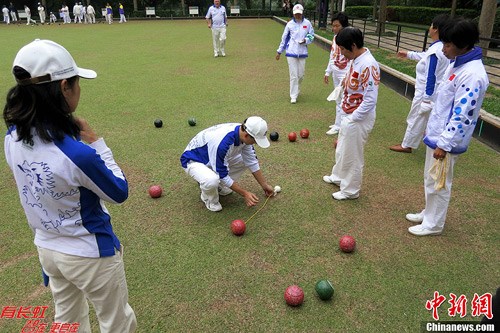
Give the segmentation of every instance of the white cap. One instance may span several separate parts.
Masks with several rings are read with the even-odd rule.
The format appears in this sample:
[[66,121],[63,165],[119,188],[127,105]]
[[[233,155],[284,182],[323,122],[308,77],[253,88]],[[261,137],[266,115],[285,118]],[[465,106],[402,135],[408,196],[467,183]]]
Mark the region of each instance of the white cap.
[[293,8],[293,14],[303,14],[303,10],[304,10],[302,5],[300,4],[296,4]]
[[30,74],[31,78],[22,80],[16,80],[19,84],[23,85],[44,83],[67,79],[75,76],[79,76],[83,78],[91,79],[96,78],[97,74],[92,70],[79,68],[70,54],[64,47],[52,41],[36,39],[36,40],[24,46],[17,54],[14,60],[13,67],[17,66],[22,68]]
[[246,119],[244,124],[246,128],[246,132],[255,139],[256,143],[262,148],[266,148],[270,146],[270,142],[268,140],[266,135],[268,129],[266,121],[261,118],[262,117],[253,116]]

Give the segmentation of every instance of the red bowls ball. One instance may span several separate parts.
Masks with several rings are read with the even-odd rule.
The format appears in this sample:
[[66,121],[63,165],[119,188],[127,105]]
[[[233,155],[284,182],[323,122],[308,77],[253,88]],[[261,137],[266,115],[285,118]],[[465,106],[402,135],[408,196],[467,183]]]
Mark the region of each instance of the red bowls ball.
[[304,293],[302,289],[299,286],[295,285],[291,285],[285,290],[284,297],[287,304],[291,306],[298,306],[302,304],[304,299]]

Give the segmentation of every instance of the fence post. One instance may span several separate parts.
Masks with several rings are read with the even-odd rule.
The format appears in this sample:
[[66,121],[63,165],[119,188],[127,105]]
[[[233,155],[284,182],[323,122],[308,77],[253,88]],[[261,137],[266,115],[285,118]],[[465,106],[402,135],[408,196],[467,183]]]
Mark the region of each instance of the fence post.
[[423,47],[422,51],[425,52],[426,48],[427,41],[428,37],[428,33],[429,33],[427,29],[425,32],[424,42],[423,43]]
[[399,50],[399,48],[401,36],[402,29],[400,25],[398,25],[396,40],[396,54]]

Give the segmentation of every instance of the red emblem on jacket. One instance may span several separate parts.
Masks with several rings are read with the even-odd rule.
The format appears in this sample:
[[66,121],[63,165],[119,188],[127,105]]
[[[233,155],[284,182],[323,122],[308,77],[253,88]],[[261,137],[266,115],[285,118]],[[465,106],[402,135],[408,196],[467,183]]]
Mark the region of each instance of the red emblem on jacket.
[[305,25],[302,27],[305,29],[307,29],[307,26]]
[[456,76],[456,74],[452,74],[449,78],[449,81],[453,81],[453,80]]

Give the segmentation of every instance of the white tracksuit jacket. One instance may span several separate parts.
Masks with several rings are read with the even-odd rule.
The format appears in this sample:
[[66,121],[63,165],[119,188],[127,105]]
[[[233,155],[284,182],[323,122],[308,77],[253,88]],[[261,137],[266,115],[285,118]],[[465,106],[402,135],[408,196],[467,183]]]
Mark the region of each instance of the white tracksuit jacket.
[[198,162],[204,164],[219,175],[220,183],[224,186],[231,187],[233,183],[233,179],[229,176],[229,170],[233,161],[239,160],[240,154],[246,167],[253,173],[261,169],[260,168],[253,145],[248,145],[240,142],[239,136],[239,132],[241,124],[237,123],[227,123],[213,126],[204,130],[199,133],[190,141],[180,159],[182,167],[186,169],[189,162]]
[[[304,18],[300,23],[296,22],[294,18],[286,24],[282,37],[281,42],[276,52],[280,54],[286,50],[286,57],[303,58],[308,58],[308,50],[307,46],[313,42],[314,38],[314,30],[310,21]],[[300,41],[304,40],[305,38],[305,43],[299,44]]]
[[430,148],[434,149],[438,147],[453,154],[460,154],[466,151],[470,142],[479,114],[484,97],[486,91],[489,83],[486,71],[482,62],[482,49],[475,46],[472,50],[465,54],[457,57],[449,66],[445,75],[445,79],[439,87],[437,99],[428,121],[424,143]]
[[33,130],[33,146],[18,140],[16,129],[12,126],[6,134],[4,142],[6,160],[12,171],[16,181],[21,202],[26,214],[28,222],[35,234],[34,244],[40,247],[75,256],[96,258],[115,255],[115,250],[120,250],[120,242],[112,230],[111,219],[103,202],[120,203],[128,198],[128,184],[123,173],[114,160],[111,150],[106,145],[102,138],[89,145],[67,135],[62,141],[43,142]]

